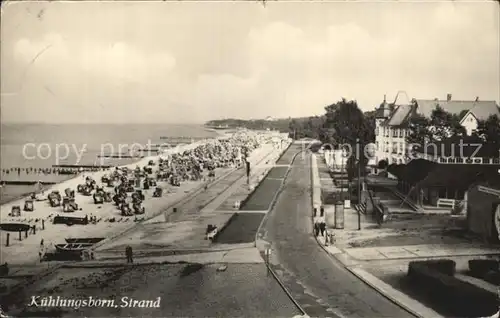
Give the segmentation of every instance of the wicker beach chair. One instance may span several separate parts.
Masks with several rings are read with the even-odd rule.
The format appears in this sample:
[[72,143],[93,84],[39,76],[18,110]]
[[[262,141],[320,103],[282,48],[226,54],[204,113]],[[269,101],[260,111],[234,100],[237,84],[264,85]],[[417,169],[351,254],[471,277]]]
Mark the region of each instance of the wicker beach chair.
[[105,202],[110,202],[114,201],[112,199],[111,193],[107,192],[106,191],[103,195],[103,198]]
[[63,212],[73,212],[75,211],[70,204],[70,198],[68,197],[64,197],[63,199],[62,206]]
[[71,196],[72,190],[70,188],[66,188],[64,191],[64,192],[67,197],[71,197],[72,195]]
[[17,206],[12,206],[10,214],[10,216],[15,217],[20,217],[21,215],[21,210],[20,206],[16,205]]
[[139,215],[141,215],[145,213],[145,208],[143,207],[141,202],[137,202],[139,203],[134,203],[133,206],[134,214]]
[[70,197],[69,200],[69,204],[72,209],[76,211],[77,209],[78,211],[79,207],[77,203],[76,202],[74,197]]
[[153,197],[162,197],[163,189],[160,187],[156,187],[156,188],[153,194]]
[[102,204],[104,203],[104,199],[103,196],[99,193],[94,193],[93,197],[94,203],[95,204]]
[[34,211],[34,207],[33,200],[30,199],[25,201],[23,210],[29,212]]
[[124,216],[130,216],[134,215],[134,214],[130,208],[131,207],[127,204],[122,204],[121,207],[121,215]]
[[58,195],[54,193],[50,193],[48,196],[48,199],[51,207],[57,207],[61,205],[61,200]]
[[82,192],[82,195],[87,196],[91,196],[92,194],[92,188],[90,186],[86,186],[86,188],[85,186]]

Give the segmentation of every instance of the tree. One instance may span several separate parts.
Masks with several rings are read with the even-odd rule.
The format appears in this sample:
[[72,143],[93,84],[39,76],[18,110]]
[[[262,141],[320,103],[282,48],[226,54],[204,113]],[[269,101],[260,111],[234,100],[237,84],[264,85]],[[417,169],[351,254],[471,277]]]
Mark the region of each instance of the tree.
[[443,140],[452,136],[462,136],[466,134],[465,128],[460,124],[460,119],[459,115],[453,114],[447,112],[441,107],[438,104],[435,109],[432,111],[430,120],[429,131],[432,135],[433,141],[438,141]]
[[374,131],[373,127],[365,117],[363,113],[359,108],[356,101],[348,101],[343,98],[342,100],[334,104],[325,107],[326,113],[326,126],[335,130],[339,143],[355,144],[357,139],[362,144],[366,144],[374,141]]
[[298,139],[308,137],[308,138],[319,139],[324,134],[323,129],[324,131],[324,122],[325,120],[323,116],[311,116],[311,117],[291,119],[288,126],[289,132],[290,137]]
[[464,115],[463,110],[459,115],[450,113],[446,111],[441,107],[438,104],[435,109],[432,111],[430,119],[418,113],[414,112],[411,116],[409,122],[409,131],[406,138],[407,142],[422,145],[433,142],[437,142],[455,136],[466,136],[466,129],[460,124],[460,120]]
[[478,137],[484,144],[483,147],[485,147],[486,153],[490,156],[496,157],[500,148],[500,120],[497,115],[491,115],[487,120],[478,122],[478,126],[474,135]]
[[[365,167],[369,159],[364,156],[364,149],[366,145],[374,141],[374,118],[372,123],[370,118],[367,118],[363,112],[359,108],[356,101],[353,100],[349,101],[343,98],[338,102],[325,107],[326,114],[325,117],[325,127],[335,132],[334,138],[336,142],[349,147],[353,151],[348,158],[346,165],[348,177],[351,181],[354,176],[357,176],[359,165]],[[360,169],[363,174],[366,169]]]

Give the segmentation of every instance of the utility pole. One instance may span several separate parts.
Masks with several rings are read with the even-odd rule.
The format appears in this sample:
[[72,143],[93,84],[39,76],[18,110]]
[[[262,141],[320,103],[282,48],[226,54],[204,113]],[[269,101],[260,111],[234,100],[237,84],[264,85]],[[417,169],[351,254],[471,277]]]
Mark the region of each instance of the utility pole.
[[[357,201],[358,207],[360,203],[361,205],[361,162],[359,158],[358,159],[358,199]],[[358,218],[358,230],[361,230],[361,216],[359,206],[357,210]]]
[[357,201],[358,207],[357,211],[358,217],[358,231],[361,230],[361,215],[360,211],[359,206],[361,203],[361,160],[360,155],[358,149],[357,150],[357,157],[358,171],[357,190],[358,203]]

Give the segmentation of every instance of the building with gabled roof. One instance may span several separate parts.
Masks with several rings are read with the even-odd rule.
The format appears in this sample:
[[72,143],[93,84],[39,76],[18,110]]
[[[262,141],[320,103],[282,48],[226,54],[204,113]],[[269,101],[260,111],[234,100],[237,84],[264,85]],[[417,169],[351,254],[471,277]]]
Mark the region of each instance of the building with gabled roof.
[[[500,112],[496,101],[480,101],[478,97],[474,100],[466,101],[452,100],[452,95],[448,94],[446,100],[432,99],[434,100],[422,99],[413,99],[408,103],[398,103],[398,95],[393,103],[387,103],[385,96],[383,102],[376,111],[376,126],[375,130],[376,146],[376,158],[375,163],[385,159],[389,164],[402,164],[408,162],[408,146],[406,142],[406,138],[409,132],[409,123],[413,115],[418,114],[430,118],[437,106],[441,107],[446,112],[457,115],[465,113],[460,122],[464,127],[469,136],[477,128],[479,121],[486,120],[489,116],[494,115],[500,116]],[[433,158],[439,161],[439,154],[435,153]],[[425,152],[425,160],[429,155]]]

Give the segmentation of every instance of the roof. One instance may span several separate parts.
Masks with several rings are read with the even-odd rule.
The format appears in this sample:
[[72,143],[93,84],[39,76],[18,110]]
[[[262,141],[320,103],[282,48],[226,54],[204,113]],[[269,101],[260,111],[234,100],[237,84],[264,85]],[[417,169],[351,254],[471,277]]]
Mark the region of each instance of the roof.
[[492,180],[498,177],[498,172],[500,168],[500,165],[485,165],[451,164],[437,164],[435,168],[422,180],[419,183],[420,186],[448,186],[462,188],[466,188],[477,181]]
[[478,181],[482,181],[486,180],[490,183],[500,186],[500,177],[499,173],[500,165],[480,165],[458,164],[440,164],[419,159],[420,160],[412,160],[408,165],[392,165],[388,166],[387,171],[394,175],[399,179],[409,183],[413,185],[417,184],[422,187],[435,186],[448,186],[465,188]]
[[[392,113],[394,108],[397,107],[392,103],[387,103],[385,99],[384,100],[380,105],[375,111],[375,118],[380,118],[378,119],[386,118],[388,117],[384,115],[384,110],[387,109]],[[389,116],[391,115],[390,113]]]
[[415,184],[424,179],[438,164],[434,162],[422,159],[416,159],[411,161],[407,164],[396,165],[392,165],[388,166],[387,171],[395,176],[399,179],[411,184]]
[[375,118],[385,118],[384,114],[384,110],[383,107],[380,107],[375,110]]
[[470,109],[469,113],[471,113],[476,119],[480,121],[484,121],[488,119],[491,115],[497,115],[500,119],[500,112],[498,108],[498,106],[495,101],[478,101],[473,108]]
[[[416,105],[416,111],[429,119],[438,105],[445,111],[449,113],[459,115],[464,110],[468,110],[479,120],[486,120],[491,115],[496,114],[500,119],[500,112],[495,101],[465,101],[453,100],[449,101],[445,100],[436,100],[414,99],[413,101]],[[413,104],[408,104],[404,105],[398,105],[385,122],[384,125],[391,126],[403,126],[408,123],[413,110],[415,109]],[[382,103],[380,107],[376,110],[376,118],[384,118],[383,111],[384,103]]]
[[466,110],[470,110],[479,105],[478,112],[480,115],[488,110],[491,111],[492,104],[496,106],[496,101],[476,101],[472,100],[468,101],[452,100],[449,101],[445,100],[435,100],[416,99],[415,101],[417,105],[417,111],[426,117],[430,118],[434,109],[439,105],[442,109],[449,113],[459,115],[461,111]]
[[387,121],[386,121],[385,125],[392,126],[401,126],[407,123],[408,120],[411,114],[413,109],[413,105],[399,105],[391,115]]

